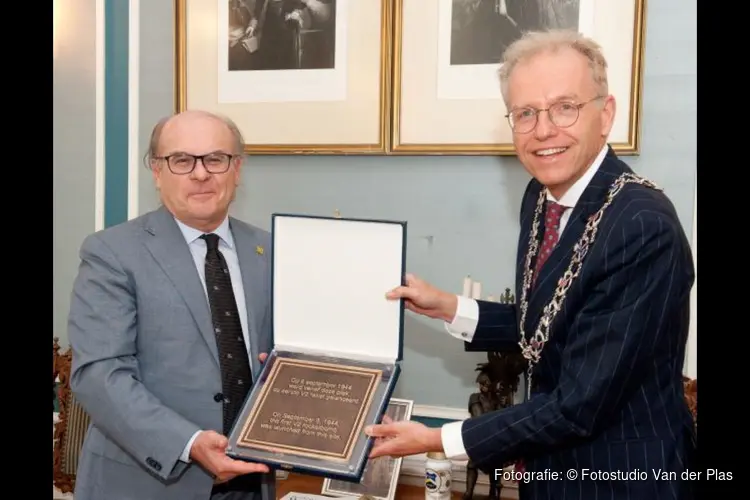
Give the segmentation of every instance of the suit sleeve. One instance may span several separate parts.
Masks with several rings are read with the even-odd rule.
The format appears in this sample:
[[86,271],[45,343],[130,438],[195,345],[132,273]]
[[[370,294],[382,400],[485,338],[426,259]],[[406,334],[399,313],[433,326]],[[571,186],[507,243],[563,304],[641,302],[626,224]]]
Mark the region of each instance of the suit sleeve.
[[519,337],[517,309],[515,304],[505,304],[479,300],[477,302],[479,312],[478,323],[473,337],[470,342],[465,342],[465,351],[472,352],[505,351],[507,352],[520,350],[519,345]]
[[527,455],[541,453],[564,442],[594,435],[613,414],[619,412],[632,387],[636,387],[639,375],[652,363],[659,337],[665,335],[665,314],[682,291],[675,289],[676,277],[681,265],[681,258],[677,253],[680,241],[675,226],[657,215],[643,213],[613,230],[605,243],[606,247],[598,282],[591,290],[588,301],[570,329],[568,344],[562,353],[562,366],[559,383],[553,392],[541,394],[522,404],[464,421],[462,433],[467,454],[481,470]]
[[81,261],[73,289],[68,325],[69,340],[72,350],[71,390],[90,416],[93,423],[138,461],[158,476],[165,479],[179,475],[186,465],[179,460],[185,446],[200,428],[163,404],[140,381],[141,376],[137,359],[137,315],[134,285],[108,246],[94,234],[85,240],[80,251]]

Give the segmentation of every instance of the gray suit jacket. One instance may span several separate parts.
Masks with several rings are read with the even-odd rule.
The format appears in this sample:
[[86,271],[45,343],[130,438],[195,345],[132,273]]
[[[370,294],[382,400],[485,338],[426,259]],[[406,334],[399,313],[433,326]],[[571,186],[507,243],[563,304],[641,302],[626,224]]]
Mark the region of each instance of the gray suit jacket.
[[[199,465],[178,460],[191,436],[200,429],[212,429],[222,433],[222,407],[213,397],[222,390],[218,353],[207,299],[187,243],[171,214],[164,207],[138,218],[91,235],[82,243],[80,269],[73,288],[68,334],[73,353],[71,389],[93,420],[85,439],[77,473],[76,500],[207,500],[214,481]],[[260,373],[258,354],[271,351],[270,278],[270,234],[230,217],[230,224],[239,260],[247,309],[253,373]],[[231,495],[236,500],[275,500],[274,474],[264,474],[262,491]]]

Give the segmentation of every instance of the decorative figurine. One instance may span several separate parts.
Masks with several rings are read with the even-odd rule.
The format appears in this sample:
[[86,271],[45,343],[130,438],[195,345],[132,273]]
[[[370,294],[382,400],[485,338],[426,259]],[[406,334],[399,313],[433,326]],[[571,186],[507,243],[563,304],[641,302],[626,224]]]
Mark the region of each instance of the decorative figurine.
[[[479,392],[472,393],[469,398],[468,411],[473,418],[496,410],[501,408],[501,402],[498,391],[496,389],[496,383],[491,376],[491,362],[479,364],[476,369],[479,373],[476,378],[476,382],[479,388]],[[470,459],[467,464],[466,479],[466,489],[463,498],[465,500],[470,500],[473,498],[474,490],[478,476],[478,470]],[[499,500],[500,491],[501,487],[495,479],[494,473],[489,476],[490,485],[489,490],[489,500]]]
[[[518,387],[519,377],[526,368],[526,362],[519,350],[512,352],[487,352],[488,362],[479,364],[476,369],[479,373],[476,379],[480,392],[473,393],[469,398],[469,411],[472,417],[477,416],[511,406],[513,402],[513,397]],[[478,471],[470,459],[467,465],[466,482],[466,490],[463,497],[464,500],[471,500],[474,496],[474,490],[478,476]],[[499,500],[502,487],[499,481],[495,480],[493,473],[489,477],[489,500]],[[499,303],[514,303],[514,298],[508,287],[500,298]],[[511,464],[502,464],[503,467]]]
[[510,288],[506,288],[504,293],[500,298],[499,302],[505,304],[509,304],[514,302],[515,301],[515,297],[514,296],[511,292]]

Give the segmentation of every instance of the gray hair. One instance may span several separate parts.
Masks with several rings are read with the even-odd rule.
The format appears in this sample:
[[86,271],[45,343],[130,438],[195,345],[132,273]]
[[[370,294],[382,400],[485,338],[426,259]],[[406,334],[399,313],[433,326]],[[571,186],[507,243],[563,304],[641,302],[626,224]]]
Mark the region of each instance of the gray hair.
[[588,60],[593,80],[600,95],[604,96],[608,95],[607,63],[600,45],[596,42],[575,31],[558,29],[554,30],[527,32],[520,38],[514,42],[505,50],[499,74],[502,95],[506,105],[509,106],[508,97],[508,82],[513,70],[518,63],[528,59],[540,53],[550,51],[556,51],[563,48],[570,48],[578,52]]
[[[234,140],[234,154],[241,155],[244,153],[244,138],[239,128],[233,120],[225,116],[207,111],[191,111],[194,113],[200,113],[218,120],[225,124],[233,136]],[[154,127],[151,134],[147,151],[144,157],[144,162],[147,168],[150,168],[150,163],[156,156],[164,126],[173,118],[178,115],[171,115],[160,119]]]

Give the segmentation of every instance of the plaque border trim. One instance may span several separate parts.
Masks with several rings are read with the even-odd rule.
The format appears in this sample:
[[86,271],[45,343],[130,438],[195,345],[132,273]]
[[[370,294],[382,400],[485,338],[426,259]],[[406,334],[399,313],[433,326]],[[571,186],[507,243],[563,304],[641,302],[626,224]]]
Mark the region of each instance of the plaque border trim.
[[[264,380],[263,386],[251,411],[244,423],[236,441],[236,447],[240,448],[259,449],[276,453],[285,453],[297,456],[322,459],[327,461],[344,462],[350,460],[357,437],[357,430],[361,428],[365,417],[369,411],[372,404],[376,388],[382,377],[382,370],[370,368],[317,361],[285,358],[276,358],[269,374]],[[254,425],[271,387],[283,365],[312,366],[340,372],[357,372],[371,376],[364,397],[366,401],[361,405],[342,453],[312,451],[308,448],[275,444],[271,444],[267,441],[251,440],[244,438],[250,429]]]

